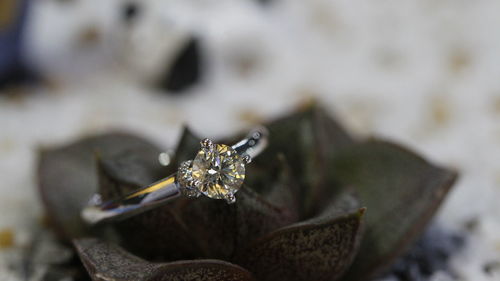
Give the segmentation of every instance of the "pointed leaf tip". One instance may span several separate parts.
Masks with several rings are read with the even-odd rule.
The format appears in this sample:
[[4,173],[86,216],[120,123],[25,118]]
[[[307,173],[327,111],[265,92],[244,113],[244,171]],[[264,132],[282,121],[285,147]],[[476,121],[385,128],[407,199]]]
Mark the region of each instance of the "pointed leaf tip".
[[91,238],[73,240],[74,245],[82,261],[93,280],[100,281],[137,281],[190,280],[209,281],[213,280],[228,281],[255,281],[251,273],[237,265],[218,260],[189,260],[166,263],[153,263],[146,261],[127,252],[117,245],[99,239]]
[[[39,191],[48,214],[49,218],[60,235],[66,238],[76,237],[88,233],[89,229],[80,218],[80,211],[87,203],[92,194],[98,190],[98,179],[95,155],[97,150],[101,158],[114,159],[126,155],[133,155],[134,159],[142,164],[150,163],[150,159],[154,159],[159,150],[155,145],[139,137],[124,133],[112,133],[88,137],[67,145],[53,149],[45,149],[39,157],[38,168],[38,179]],[[135,173],[131,176],[135,176],[139,173]],[[130,178],[129,174],[124,178]]]
[[360,251],[352,266],[342,280],[348,281],[355,280],[370,280],[371,276],[387,268],[420,234],[440,205],[456,179],[457,173],[431,164],[420,156],[398,145],[382,141],[371,140],[354,145],[338,154],[332,159],[331,176],[344,184],[354,186],[361,202],[370,209],[370,214],[366,218],[366,231],[360,247]]
[[269,281],[334,280],[339,277],[351,263],[356,252],[360,237],[360,228],[363,209],[359,209],[350,214],[342,215],[324,222],[313,219],[307,222],[303,222],[283,228],[272,233],[255,242],[240,258],[242,265],[249,269],[261,280]]

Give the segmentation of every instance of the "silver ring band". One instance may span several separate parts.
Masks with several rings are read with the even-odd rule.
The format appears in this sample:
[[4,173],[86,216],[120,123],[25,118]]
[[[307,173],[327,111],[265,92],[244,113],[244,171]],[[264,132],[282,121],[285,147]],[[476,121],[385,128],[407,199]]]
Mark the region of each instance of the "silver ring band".
[[247,137],[231,146],[213,144],[211,140],[205,139],[201,141],[201,148],[195,159],[183,162],[177,172],[152,184],[137,190],[121,198],[104,202],[103,203],[99,194],[94,195],[87,206],[82,210],[81,215],[85,222],[92,224],[115,220],[121,220],[167,203],[181,196],[196,197],[204,195],[214,199],[224,199],[229,203],[235,203],[234,195],[242,185],[245,175],[245,166],[267,146],[268,130],[263,127],[258,127],[250,132]]

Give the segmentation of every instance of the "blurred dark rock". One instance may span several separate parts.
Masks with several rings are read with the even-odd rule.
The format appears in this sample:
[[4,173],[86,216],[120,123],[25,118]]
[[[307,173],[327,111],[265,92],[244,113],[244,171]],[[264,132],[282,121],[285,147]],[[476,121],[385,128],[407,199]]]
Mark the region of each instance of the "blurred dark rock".
[[444,230],[438,226],[432,225],[424,233],[409,250],[409,251],[396,262],[389,271],[379,278],[383,280],[387,279],[405,281],[428,281],[432,275],[438,272],[446,273],[452,278],[454,274],[449,270],[449,260],[452,255],[462,249],[466,241],[464,236],[460,234]]
[[136,2],[130,1],[132,2],[127,2],[122,6],[121,13],[121,17],[124,23],[128,24],[132,24],[137,20],[141,13],[141,6]]
[[493,261],[486,263],[483,267],[484,272],[488,274],[489,275],[493,275],[495,272],[500,273],[500,261]]
[[0,3],[0,90],[13,87],[17,85],[35,81],[36,76],[33,71],[29,68],[24,57],[23,42],[23,33],[31,0],[23,0],[19,1],[11,0],[2,0]]
[[159,88],[166,90],[172,93],[179,93],[187,89],[197,83],[202,78],[202,56],[200,39],[193,36],[185,45],[179,52],[179,53],[173,62],[161,77],[159,83]]
[[262,5],[268,5],[273,3],[275,1],[273,0],[257,0],[255,1]]

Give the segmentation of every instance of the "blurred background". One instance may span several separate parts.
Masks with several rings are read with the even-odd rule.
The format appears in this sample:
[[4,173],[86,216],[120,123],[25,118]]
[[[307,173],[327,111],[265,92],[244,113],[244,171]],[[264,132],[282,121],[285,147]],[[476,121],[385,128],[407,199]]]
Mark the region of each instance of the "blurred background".
[[[500,2],[491,0],[397,0],[363,1],[333,0],[146,0],[136,1],[114,0],[0,0],[0,280],[26,280],[16,270],[16,265],[32,240],[44,233],[40,227],[43,211],[36,192],[36,159],[39,148],[66,143],[86,135],[113,130],[125,130],[140,134],[169,149],[175,145],[183,125],[188,125],[201,136],[225,136],[284,113],[315,99],[339,118],[346,128],[359,137],[377,136],[405,144],[437,163],[453,167],[461,171],[461,178],[437,216],[438,223],[457,232],[468,230],[466,246],[453,256],[450,263],[459,280],[500,280],[500,111]],[[448,280],[438,274],[432,280]]]

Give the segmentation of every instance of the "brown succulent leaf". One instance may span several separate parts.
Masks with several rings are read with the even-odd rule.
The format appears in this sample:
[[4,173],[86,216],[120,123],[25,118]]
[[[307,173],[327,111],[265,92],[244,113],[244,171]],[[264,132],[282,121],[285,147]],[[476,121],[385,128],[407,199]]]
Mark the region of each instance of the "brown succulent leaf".
[[289,281],[310,280],[334,280],[340,276],[350,264],[355,254],[360,239],[362,218],[366,209],[362,208],[339,216],[331,213],[339,210],[333,207],[327,209],[318,217],[277,230],[254,242],[238,257],[239,263],[252,271],[259,280],[266,281],[270,280],[277,281],[285,280]]
[[247,281],[254,280],[251,274],[246,270],[236,265],[226,262],[218,260],[191,260],[168,263],[151,263],[131,254],[114,244],[93,238],[75,239],[73,242],[80,257],[91,277],[95,281],[151,281],[196,280]]
[[193,261],[182,261],[170,263],[166,266],[159,269],[158,272],[146,281],[184,281],[188,280],[199,281],[255,281],[253,274],[237,265],[219,260],[195,260]]
[[275,159],[276,155],[281,154],[285,155],[290,164],[292,172],[299,184],[301,202],[300,207],[301,218],[307,218],[320,212],[325,206],[330,197],[339,191],[334,182],[326,182],[327,169],[326,164],[331,154],[354,143],[352,139],[341,126],[334,121],[322,108],[314,104],[304,110],[296,112],[267,124],[270,134],[269,147],[255,161],[255,165],[266,171]]
[[362,208],[359,198],[355,192],[351,187],[345,187],[340,193],[335,196],[331,198],[325,209],[319,215],[312,218],[308,220],[304,221],[305,223],[322,221],[333,219],[337,217],[342,216],[346,214],[354,212]]
[[182,259],[193,259],[206,257],[201,250],[200,241],[194,239],[195,235],[186,225],[178,214],[177,208],[189,200],[180,198],[174,202],[159,207],[115,223],[113,225],[120,237],[121,243],[125,248],[133,253],[149,260],[158,261],[172,261]]
[[151,148],[146,145],[133,151],[125,150],[112,155],[97,155],[97,160],[98,191],[104,200],[107,200],[123,196],[128,193],[139,188],[147,185],[155,181],[168,175],[165,167],[161,166],[153,155],[158,155],[159,151],[156,149],[148,153]]
[[[269,201],[284,206],[288,206],[288,208],[297,211],[300,203],[300,188],[297,178],[293,176],[293,173],[285,155],[279,153],[273,156],[265,165],[259,165],[260,163],[252,163],[247,166],[245,182],[246,186],[257,192]],[[281,182],[283,184],[276,185],[277,182]]]
[[402,253],[414,239],[420,235],[424,227],[435,212],[457,177],[456,173],[433,165],[412,152],[393,144],[381,141],[366,141],[352,146],[337,154],[333,159],[331,169],[331,176],[344,184],[353,185],[362,204],[368,208],[369,212],[366,218],[366,229],[359,253],[343,280],[366,280],[392,263],[396,257]]
[[[141,138],[123,133],[115,133],[85,138],[81,140],[59,148],[43,150],[39,155],[38,170],[38,177],[40,192],[42,199],[52,223],[61,235],[67,238],[80,236],[89,230],[80,218],[80,211],[87,203],[90,197],[98,189],[98,178],[96,159],[96,154],[103,158],[119,158],[127,154],[132,155],[139,164],[149,167],[153,167],[152,161],[156,161],[159,150],[156,146]],[[133,182],[146,175],[139,172],[128,176],[125,180]],[[154,173],[153,170],[147,170],[146,174]]]
[[184,161],[193,159],[196,155],[200,147],[200,140],[202,139],[195,135],[188,127],[184,127],[176,149],[175,154],[174,165],[170,166],[178,167],[180,163]]
[[[248,186],[254,189],[266,190],[268,191],[260,195],[269,202],[273,202],[273,204],[284,210],[287,210],[297,221],[299,217],[298,208],[300,201],[299,186],[285,157],[283,154],[278,154],[275,167],[275,169],[262,173],[262,171],[254,175],[252,170],[249,171],[249,177],[247,177]],[[250,181],[250,178],[257,178],[258,175],[260,178],[260,183]],[[259,188],[258,185],[267,185],[272,187]]]
[[231,260],[234,254],[237,250],[245,247],[248,243],[269,232],[297,221],[297,213],[292,210],[281,207],[266,200],[256,193],[247,187],[243,187],[236,195],[238,203],[229,205],[224,201],[205,198],[200,198],[187,202],[183,207],[178,209],[177,215],[181,217],[186,226],[191,232],[194,237],[194,240],[199,242],[206,256]]

